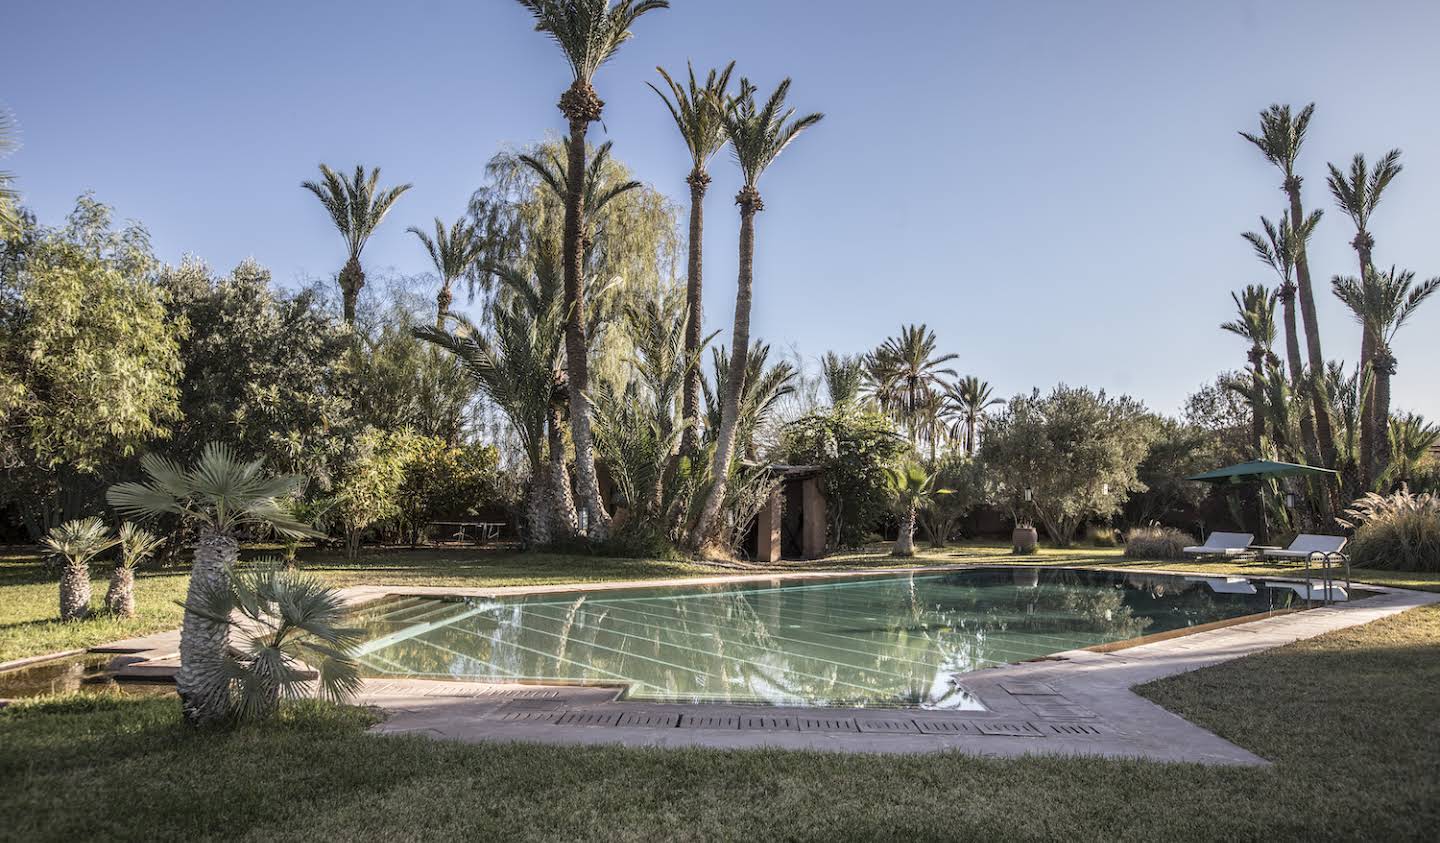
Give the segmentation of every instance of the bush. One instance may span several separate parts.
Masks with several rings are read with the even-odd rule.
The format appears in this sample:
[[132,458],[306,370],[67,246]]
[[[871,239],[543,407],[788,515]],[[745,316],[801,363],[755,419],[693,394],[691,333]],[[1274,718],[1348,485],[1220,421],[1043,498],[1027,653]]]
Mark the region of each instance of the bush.
[[1124,556],[1131,559],[1161,560],[1172,561],[1185,559],[1183,548],[1199,544],[1195,538],[1178,529],[1156,525],[1133,528],[1126,537]]
[[1092,525],[1087,528],[1087,541],[1092,547],[1101,548],[1107,548],[1119,546],[1120,540],[1117,530],[1107,525]]
[[1420,572],[1440,572],[1440,496],[1433,494],[1416,494],[1403,491],[1387,496],[1370,493],[1353,503],[1346,513],[1348,521],[1342,522],[1356,529],[1347,550],[1353,564],[1359,567]]

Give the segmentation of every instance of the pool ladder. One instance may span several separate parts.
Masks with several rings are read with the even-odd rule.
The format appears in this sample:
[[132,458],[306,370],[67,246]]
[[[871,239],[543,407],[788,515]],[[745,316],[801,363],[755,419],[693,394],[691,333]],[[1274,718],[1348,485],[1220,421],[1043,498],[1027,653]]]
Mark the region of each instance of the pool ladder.
[[1306,596],[1307,608],[1314,605],[1314,579],[1311,568],[1318,570],[1323,586],[1323,605],[1329,605],[1334,602],[1333,590],[1335,583],[1334,573],[1339,567],[1334,563],[1338,559],[1343,565],[1345,589],[1348,598],[1351,587],[1351,576],[1350,561],[1347,555],[1342,552],[1325,552],[1315,551],[1308,555],[1305,562]]

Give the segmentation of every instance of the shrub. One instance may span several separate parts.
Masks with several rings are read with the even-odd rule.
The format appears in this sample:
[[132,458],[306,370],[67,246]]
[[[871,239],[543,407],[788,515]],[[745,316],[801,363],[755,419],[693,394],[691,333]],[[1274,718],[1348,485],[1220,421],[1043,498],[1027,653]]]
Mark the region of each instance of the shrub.
[[1172,561],[1185,559],[1183,548],[1198,544],[1195,538],[1178,529],[1156,525],[1133,528],[1127,535],[1124,554],[1125,558]]
[[1415,494],[1402,491],[1388,496],[1371,493],[1355,501],[1347,511],[1346,525],[1355,528],[1355,534],[1347,549],[1353,564],[1361,567],[1422,572],[1440,572],[1440,496],[1433,494]]
[[1117,547],[1121,542],[1117,530],[1109,525],[1090,525],[1087,529],[1087,541],[1092,547],[1101,548]]

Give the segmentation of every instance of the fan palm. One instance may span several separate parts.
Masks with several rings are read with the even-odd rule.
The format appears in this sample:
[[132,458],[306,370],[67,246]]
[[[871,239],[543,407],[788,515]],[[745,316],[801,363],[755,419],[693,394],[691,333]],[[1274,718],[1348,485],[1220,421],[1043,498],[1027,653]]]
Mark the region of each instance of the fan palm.
[[743,375],[750,346],[750,324],[754,257],[755,215],[764,208],[758,186],[759,178],[784,150],[803,132],[824,118],[819,112],[797,117],[794,108],[786,108],[785,101],[792,81],[784,79],[763,105],[757,105],[754,85],[742,77],[739,95],[728,103],[724,119],[725,130],[730,139],[733,154],[741,170],[744,183],[736,198],[740,210],[739,265],[736,301],[732,334],[732,358],[729,371],[742,375],[731,380],[722,404],[721,423],[712,464],[712,485],[699,517],[693,526],[689,543],[694,548],[699,548],[724,501],[728,474],[734,456],[741,401],[745,387]]
[[936,402],[936,397],[944,388],[944,377],[956,377],[956,371],[943,365],[959,357],[955,354],[937,354],[938,342],[935,333],[924,324],[903,326],[899,336],[887,338],[871,356],[869,370],[873,381],[872,388],[878,404],[911,432],[912,442],[918,442],[918,423],[926,408]]
[[860,398],[865,373],[864,360],[861,356],[839,355],[833,352],[826,352],[821,361],[821,372],[828,397],[832,406],[837,408],[852,407]]
[[962,428],[965,453],[971,457],[975,456],[978,446],[978,432],[989,408],[1006,404],[1005,399],[994,397],[991,385],[972,375],[967,375],[952,385],[946,385],[945,390],[949,410],[957,418],[957,424]]
[[202,605],[203,595],[226,587],[238,556],[240,531],[248,529],[272,530],[282,536],[320,537],[320,532],[294,518],[282,503],[303,487],[304,478],[292,475],[271,475],[264,471],[263,461],[241,462],[225,444],[208,443],[197,462],[188,469],[151,452],[140,461],[148,482],[127,482],[111,486],[106,495],[108,503],[126,515],[147,518],[173,514],[199,526],[186,600],[180,646],[181,666],[176,682],[186,720],[196,724],[219,722],[229,715],[230,689],[224,666],[229,647],[229,629],[194,610]]
[[[1301,197],[1302,178],[1296,172],[1296,164],[1315,109],[1313,102],[1294,115],[1289,105],[1274,104],[1260,114],[1260,133],[1240,132],[1241,136],[1256,146],[1270,163],[1280,169],[1284,176],[1282,187],[1288,198],[1290,222],[1299,229],[1299,221],[1304,220],[1312,228],[1319,218],[1318,212],[1308,216],[1303,212]],[[1315,430],[1324,465],[1334,465],[1336,461],[1336,443],[1328,404],[1316,373],[1324,372],[1326,362],[1322,350],[1312,281],[1305,238],[1301,237],[1294,244],[1294,271],[1307,350],[1310,378],[1306,381],[1314,413]]]
[[899,519],[897,537],[891,555],[898,557],[911,557],[915,555],[914,535],[918,512],[930,505],[936,496],[947,492],[936,488],[936,476],[927,472],[918,464],[912,463],[887,469],[887,478],[894,496],[895,511]]
[[[1357,232],[1351,242],[1359,261],[1359,278],[1364,279],[1374,268],[1373,259],[1374,239],[1368,224],[1386,189],[1403,168],[1399,162],[1400,152],[1397,148],[1387,153],[1371,168],[1362,154],[1354,155],[1347,174],[1332,164],[1328,165],[1328,185],[1337,204],[1350,218]],[[1384,433],[1389,424],[1379,414],[1375,402],[1375,392],[1371,391],[1362,403],[1360,442],[1362,483],[1368,487],[1378,475],[1372,463],[1389,449]],[[1362,378],[1373,377],[1377,339],[1367,323],[1363,328],[1360,358]]]
[[448,231],[440,218],[436,217],[434,221],[434,237],[415,225],[406,229],[415,235],[425,248],[440,279],[441,288],[437,295],[436,329],[443,329],[453,298],[452,286],[469,271],[485,252],[485,245],[477,223],[463,217],[452,224]]
[[[1352,277],[1336,277],[1332,283],[1335,294],[1351,311],[1366,333],[1372,337],[1373,351],[1369,371],[1373,379],[1371,393],[1374,418],[1383,422],[1388,432],[1390,415],[1390,382],[1397,368],[1392,346],[1395,334],[1409,319],[1421,303],[1440,289],[1440,276],[1417,284],[1413,271],[1398,271],[1393,267],[1385,274],[1370,268],[1361,282]],[[1390,453],[1388,436],[1383,447],[1367,452],[1364,431],[1366,403],[1362,392],[1361,417],[1362,432],[1360,445],[1361,479],[1367,486],[1387,471]]]
[[[632,36],[631,27],[641,15],[669,6],[665,0],[518,0],[535,17],[536,30],[549,36],[561,49],[571,67],[573,82],[560,98],[558,106],[568,122],[566,174],[585,173],[586,137],[590,123],[601,119],[604,104],[592,86],[595,74]],[[584,265],[584,182],[578,178],[566,178],[565,191],[562,259],[565,299],[565,346],[578,486],[588,517],[587,527],[592,538],[603,539],[609,532],[609,516],[601,503],[595,469],[588,400],[589,381]]]
[[343,299],[343,315],[347,324],[354,324],[359,294],[365,283],[365,276],[360,261],[361,254],[367,242],[396,202],[412,185],[406,184],[383,190],[378,185],[380,170],[374,167],[366,177],[363,166],[357,165],[352,178],[347,179],[324,164],[320,164],[321,181],[304,181],[302,187],[312,192],[326,209],[337,229],[345,239],[348,251],[348,258],[338,277]]
[[136,568],[154,555],[163,544],[165,540],[128,520],[120,527],[118,541],[120,554],[113,569],[104,602],[107,610],[114,615],[128,618],[135,616],[134,575]]
[[[1241,235],[1255,251],[1255,256],[1272,269],[1281,283],[1276,292],[1279,297],[1285,330],[1285,362],[1290,366],[1290,387],[1296,395],[1308,396],[1310,391],[1305,388],[1305,364],[1300,352],[1300,335],[1295,323],[1295,264],[1320,219],[1320,212],[1316,211],[1298,228],[1291,224],[1288,212],[1281,214],[1279,226],[1262,216],[1259,224],[1264,234],[1248,231]],[[1320,465],[1320,440],[1316,438],[1314,413],[1311,401],[1301,400],[1300,405],[1300,436],[1305,453],[1305,461],[1312,465]],[[1326,509],[1331,509],[1327,484]]]
[[315,577],[283,569],[281,559],[266,559],[226,580],[212,582],[202,594],[196,611],[217,626],[235,631],[240,645],[225,655],[222,672],[230,689],[230,714],[235,720],[250,721],[271,717],[278,711],[281,700],[307,696],[312,677],[320,698],[340,703],[350,700],[363,684],[352,652],[361,642],[361,630],[341,627],[348,610],[338,592]]
[[60,567],[59,604],[61,621],[79,620],[89,615],[91,596],[90,572],[89,565],[93,559],[116,543],[108,526],[98,517],[68,521],[52,529],[42,540],[50,559]]
[[[1251,441],[1254,460],[1264,459],[1264,443],[1266,428],[1267,365],[1276,336],[1275,313],[1276,294],[1261,285],[1248,285],[1241,294],[1231,293],[1239,315],[1236,320],[1224,323],[1220,327],[1224,330],[1237,335],[1249,342],[1250,386],[1247,397],[1251,407],[1252,422]],[[1262,542],[1268,539],[1263,515],[1261,494],[1258,483],[1251,492],[1251,504],[1257,532]]]
[[[666,104],[691,156],[692,168],[686,179],[691,199],[688,231],[686,350],[689,357],[698,358],[702,344],[703,304],[703,231],[704,198],[711,180],[707,168],[709,162],[728,141],[725,131],[724,116],[730,80],[734,66],[732,62],[720,70],[711,69],[702,84],[698,82],[693,67],[687,64],[688,85],[682,87],[662,67],[657,69],[669,89],[669,96],[653,84],[647,83]],[[701,372],[697,367],[687,373],[683,392],[682,419],[687,423],[683,433],[682,453],[694,454],[699,410]]]
[[1421,464],[1440,442],[1440,426],[1428,423],[1419,414],[1405,413],[1391,417],[1388,434],[1391,456],[1388,472],[1385,478],[1390,484],[1402,487],[1406,486]]

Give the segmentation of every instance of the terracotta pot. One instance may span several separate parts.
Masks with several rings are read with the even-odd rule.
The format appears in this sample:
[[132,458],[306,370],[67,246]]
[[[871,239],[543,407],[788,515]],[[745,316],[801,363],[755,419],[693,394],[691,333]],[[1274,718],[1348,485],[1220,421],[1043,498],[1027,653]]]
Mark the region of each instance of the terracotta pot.
[[1035,527],[1016,527],[1012,534],[1013,552],[1018,555],[1026,555],[1034,553],[1037,547],[1038,535]]

